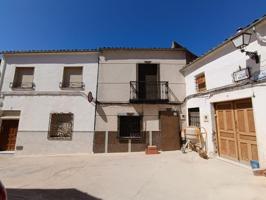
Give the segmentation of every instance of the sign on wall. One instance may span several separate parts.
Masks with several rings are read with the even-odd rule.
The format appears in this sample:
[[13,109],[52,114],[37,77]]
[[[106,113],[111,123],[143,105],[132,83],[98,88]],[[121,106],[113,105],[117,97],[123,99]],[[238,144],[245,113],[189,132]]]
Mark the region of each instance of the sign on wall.
[[234,82],[237,82],[251,78],[250,77],[250,73],[248,68],[244,68],[246,69],[240,69],[240,70],[233,73],[233,76]]

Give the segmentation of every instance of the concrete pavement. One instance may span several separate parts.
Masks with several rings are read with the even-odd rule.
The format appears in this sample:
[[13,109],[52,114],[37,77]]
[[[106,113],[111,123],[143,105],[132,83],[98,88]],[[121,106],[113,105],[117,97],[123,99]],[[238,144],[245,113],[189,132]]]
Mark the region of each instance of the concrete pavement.
[[91,200],[95,199],[112,200],[163,200],[167,199],[216,200],[232,199],[251,200],[264,200],[266,196],[266,177],[253,177],[251,170],[216,159],[204,160],[194,153],[183,154],[177,150],[173,152],[164,152],[158,155],[152,155],[148,156],[143,153],[104,154],[88,155],[63,156],[9,157],[0,157],[0,178],[8,189],[9,199],[78,199]]

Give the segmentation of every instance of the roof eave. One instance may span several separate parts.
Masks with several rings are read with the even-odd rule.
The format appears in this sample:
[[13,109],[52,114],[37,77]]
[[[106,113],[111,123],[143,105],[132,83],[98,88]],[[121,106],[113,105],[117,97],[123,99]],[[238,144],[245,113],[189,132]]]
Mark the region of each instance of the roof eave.
[[182,73],[184,73],[186,69],[200,61],[215,51],[227,44],[229,43],[227,42],[231,42],[231,40],[235,38],[241,34],[242,33],[248,30],[254,26],[260,23],[266,19],[266,15],[265,15],[259,19],[255,20],[250,24],[247,26],[240,32],[224,40],[222,43],[208,51],[204,54],[196,59],[190,63],[184,66],[180,71]]

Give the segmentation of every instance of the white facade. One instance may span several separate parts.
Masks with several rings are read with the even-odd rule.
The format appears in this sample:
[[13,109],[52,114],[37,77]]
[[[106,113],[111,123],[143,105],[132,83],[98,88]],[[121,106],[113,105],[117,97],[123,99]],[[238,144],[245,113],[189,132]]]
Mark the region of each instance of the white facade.
[[[21,146],[20,150],[16,150],[16,153],[23,154],[53,154],[76,153],[91,153],[92,149],[94,129],[95,103],[89,103],[87,98],[88,92],[92,92],[92,96],[96,97],[96,91],[98,64],[98,52],[69,52],[61,53],[29,53],[5,54],[1,66],[1,77],[4,77],[1,94],[3,104],[1,108],[2,112],[15,110],[20,111],[19,124],[16,142],[16,147]],[[73,113],[74,118],[73,123],[73,132],[71,140],[48,140],[48,133],[50,122],[50,113]],[[36,87],[32,90],[15,90],[10,87],[10,83],[14,81],[16,67],[34,67],[34,76],[33,81]],[[58,86],[63,78],[64,67],[82,67],[82,78],[85,85],[83,90],[72,89],[64,90]],[[15,118],[12,116],[2,116],[2,119],[11,118]]]
[[[193,63],[185,67],[182,71],[185,76],[186,88],[186,94],[187,98],[186,103],[187,110],[190,108],[199,107],[200,111],[200,125],[207,130],[208,136],[208,149],[209,153],[215,152],[214,145],[214,135],[216,132],[216,126],[214,114],[214,103],[248,98],[252,98],[252,102],[255,124],[259,159],[261,167],[266,167],[266,133],[265,118],[266,108],[265,104],[266,96],[266,86],[263,80],[262,80],[266,73],[266,43],[260,42],[252,31],[252,25],[248,31],[252,33],[251,43],[246,48],[247,51],[257,51],[260,58],[260,63],[256,64],[254,60],[250,59],[247,55],[234,47],[231,41],[226,42],[218,48],[199,59]],[[249,67],[251,74],[251,79],[261,81],[260,83],[256,82],[240,87],[235,87],[238,85],[233,80],[232,74],[240,69]],[[201,73],[205,74],[207,92],[201,95],[197,94],[195,78]],[[266,33],[266,22],[265,20],[256,25],[256,31],[265,37]],[[233,87],[229,90],[221,90],[223,87]]]

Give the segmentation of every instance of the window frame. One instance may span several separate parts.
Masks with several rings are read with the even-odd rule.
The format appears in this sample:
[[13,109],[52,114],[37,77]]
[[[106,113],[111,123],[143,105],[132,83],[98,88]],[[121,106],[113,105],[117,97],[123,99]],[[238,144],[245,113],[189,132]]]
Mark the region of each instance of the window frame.
[[[48,134],[47,136],[48,140],[60,140],[58,141],[63,140],[63,141],[66,140],[70,140],[68,141],[72,140],[73,136],[74,124],[74,114],[70,112],[68,113],[61,113],[63,112],[59,113],[55,112],[54,113],[50,113],[49,124]],[[61,115],[59,114],[64,115],[71,115],[71,122],[70,120],[71,126],[70,134],[69,138],[68,136],[59,137],[51,136],[52,129],[51,131],[52,123],[52,115]]]
[[[201,125],[200,118],[201,120],[200,113],[200,107],[190,107],[192,108],[188,108],[188,125],[190,126],[192,126],[199,127],[200,129]],[[195,123],[198,123],[198,126],[196,125],[191,125],[191,120],[192,122],[191,117],[191,115],[189,115],[193,112],[198,112],[198,116],[197,119],[198,117],[198,122]],[[197,111],[194,110],[198,109],[197,110]]]
[[[83,81],[83,70],[84,72],[83,68],[85,67],[81,66],[64,66],[63,69],[62,79],[60,80],[63,80],[59,83],[59,87],[63,90],[83,90],[85,89],[85,85]],[[65,75],[66,71],[65,73],[66,68],[70,68],[74,69],[77,68],[81,68],[81,78],[80,87],[73,87],[72,85],[72,88],[70,83],[72,82],[69,82],[69,85],[68,86],[64,86],[65,82]]]
[[[15,69],[13,78],[13,82],[10,82],[10,85],[9,85],[12,90],[34,90],[35,88],[34,78],[35,76],[35,67],[31,66],[19,66],[15,67]],[[29,87],[22,87],[22,83],[24,82],[21,82],[20,86],[18,86],[15,84],[14,83],[18,82],[17,79],[18,81],[18,76],[19,70],[23,70],[24,69],[32,69],[32,80],[31,85],[33,86]]]
[[[198,92],[198,93],[207,91],[207,86],[205,73],[203,72],[195,76],[196,91]],[[204,81],[205,87],[204,88],[200,88],[199,86],[198,79],[202,78],[203,77],[204,77]]]
[[[118,124],[118,138],[123,140],[124,139],[142,139],[143,137],[142,131],[143,127],[143,116],[141,115],[129,113],[125,114],[120,114],[117,116]],[[126,136],[122,136],[121,133],[121,118],[123,117],[134,117],[138,118],[139,122],[138,121],[139,125],[139,132],[138,136],[131,136],[133,135]]]

